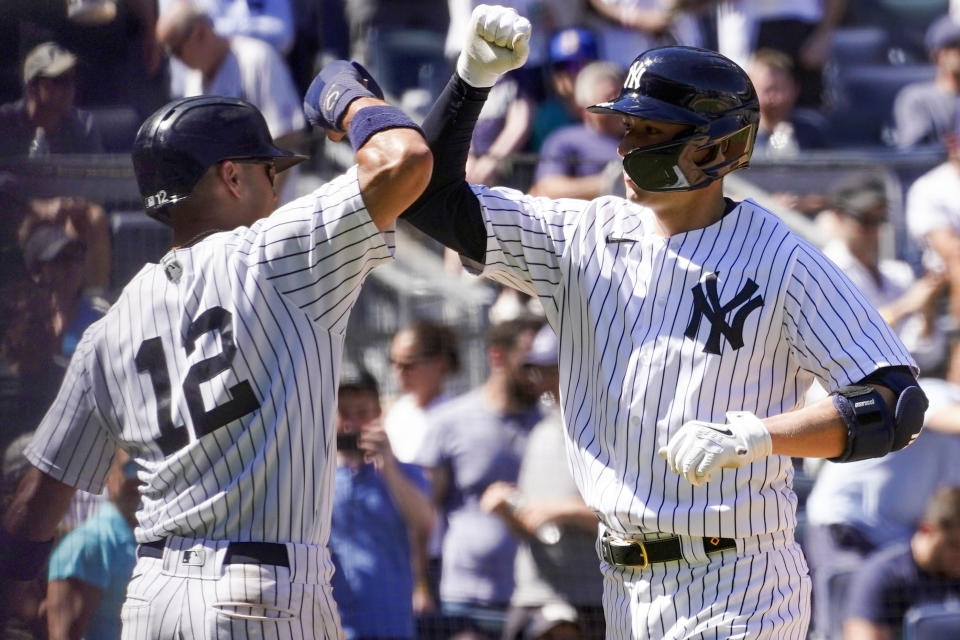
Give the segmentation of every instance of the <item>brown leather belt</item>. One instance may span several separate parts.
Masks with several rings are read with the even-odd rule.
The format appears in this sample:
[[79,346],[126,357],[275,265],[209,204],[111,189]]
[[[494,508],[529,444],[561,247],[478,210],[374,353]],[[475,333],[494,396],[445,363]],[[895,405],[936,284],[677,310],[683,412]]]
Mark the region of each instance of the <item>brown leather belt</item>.
[[[602,559],[609,564],[619,566],[625,566],[640,569],[646,568],[650,564],[675,561],[684,559],[679,536],[671,536],[664,538],[652,540],[625,540],[609,536],[603,536],[600,541],[600,554]],[[715,537],[702,537],[704,551],[709,554],[729,549],[736,549],[736,543],[735,539]]]
[[[272,565],[289,568],[289,558],[286,545],[278,543],[250,542],[229,542],[223,564],[257,564]],[[137,550],[137,557],[162,558],[166,540],[162,540],[139,544]],[[184,562],[189,563],[185,558]]]

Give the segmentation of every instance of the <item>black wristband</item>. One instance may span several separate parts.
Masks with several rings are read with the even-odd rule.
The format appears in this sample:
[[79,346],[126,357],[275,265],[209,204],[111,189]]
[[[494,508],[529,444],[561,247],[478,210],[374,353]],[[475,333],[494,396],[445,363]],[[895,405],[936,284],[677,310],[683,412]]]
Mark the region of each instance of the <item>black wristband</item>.
[[362,108],[355,113],[349,127],[348,135],[355,153],[375,134],[386,129],[401,128],[410,128],[422,133],[419,126],[399,108],[389,105],[377,105]]
[[0,526],[0,575],[15,580],[31,580],[37,577],[47,560],[53,545],[53,540],[43,541],[32,541],[8,532]]

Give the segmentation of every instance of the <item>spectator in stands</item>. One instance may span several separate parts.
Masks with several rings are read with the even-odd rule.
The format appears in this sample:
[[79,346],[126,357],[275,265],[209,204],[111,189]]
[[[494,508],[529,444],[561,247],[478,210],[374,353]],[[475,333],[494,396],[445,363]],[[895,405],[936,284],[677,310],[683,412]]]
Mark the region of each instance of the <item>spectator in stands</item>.
[[109,216],[100,205],[78,197],[55,197],[53,198],[31,198],[28,203],[25,219],[21,223],[19,230],[19,240],[22,244],[36,226],[55,225],[64,229],[67,234],[81,241],[86,247],[85,259],[79,270],[82,275],[81,287],[85,294],[99,295],[111,286],[110,278],[111,260],[111,232]]
[[746,68],[753,52],[766,48],[782,51],[791,59],[800,91],[797,103],[803,107],[820,108],[822,100],[823,69],[828,60],[833,33],[844,18],[848,0],[719,0],[717,10],[717,29],[718,51]]
[[[178,0],[161,14],[157,23],[157,38],[169,53],[191,69],[185,76],[184,96],[209,94],[243,98],[258,108],[264,116],[277,146],[290,150],[296,150],[305,126],[300,97],[284,60],[274,49],[261,40],[241,35],[227,37],[216,33],[212,19],[188,0]],[[278,206],[288,202],[296,196],[296,168],[277,175]]]
[[[553,329],[546,325],[538,333],[523,363],[533,377],[539,379],[549,406],[547,416],[531,430],[523,457],[517,483],[498,481],[488,487],[482,497],[481,506],[504,519],[520,543],[514,566],[515,585],[503,638],[511,640],[529,637],[523,633],[542,618],[574,624],[583,624],[578,633],[592,640],[602,640],[606,634],[602,603],[602,577],[597,567],[595,545],[599,522],[594,512],[586,506],[568,470],[559,403],[559,375],[557,341]],[[549,618],[558,606],[573,610],[572,615],[564,618]]]
[[600,46],[600,58],[617,64],[625,70],[629,67],[637,53],[654,47],[675,44],[698,46],[703,45],[703,36],[697,18],[686,9],[687,5],[698,5],[698,2],[679,2],[675,0],[587,0],[588,5],[593,11],[594,19],[591,26],[597,33]]
[[[421,319],[409,324],[394,335],[390,348],[390,360],[402,394],[393,402],[384,419],[384,428],[389,438],[394,455],[403,463],[414,463],[430,423],[430,415],[452,397],[445,390],[446,381],[459,371],[460,363],[456,333],[450,328],[437,322]],[[428,540],[414,540],[417,570],[424,578],[415,584],[414,611],[418,615],[435,613],[438,605],[438,590],[441,564],[442,522],[438,521]]]
[[66,231],[62,226],[54,224],[40,224],[32,227],[26,236],[23,246],[23,252],[28,272],[48,300],[50,318],[49,322],[55,338],[60,344],[59,355],[68,360],[76,347],[84,330],[106,312],[107,303],[98,297],[84,294],[85,275],[83,267],[86,257],[86,247],[80,239]]
[[501,519],[481,509],[481,496],[496,481],[516,482],[529,431],[543,418],[538,406],[539,385],[528,376],[522,363],[540,326],[540,321],[519,319],[492,326],[488,334],[487,350],[490,373],[482,385],[444,404],[434,413],[431,427],[419,456],[419,462],[430,469],[435,505],[445,517],[447,528],[443,542],[443,561],[440,587],[441,609],[445,619],[453,628],[458,621],[465,621],[495,638],[501,633],[514,586],[513,568],[517,542]]
[[[259,0],[252,2],[245,0],[192,0],[195,8],[209,16],[217,34],[227,38],[238,35],[253,38],[266,42],[280,55],[286,55],[293,45],[294,35],[293,9],[290,0]],[[179,60],[173,59],[170,65],[171,97],[184,97],[184,75],[187,69]],[[161,16],[180,0],[158,0],[158,12]]]
[[[957,135],[960,130],[960,118],[957,118],[952,135],[947,136],[947,160],[922,175],[911,184],[907,192],[905,214],[907,230],[914,240],[923,250],[922,262],[928,271],[945,273],[949,286],[948,320],[954,328],[960,321],[960,148]],[[950,347],[949,361],[946,376],[949,381],[960,385],[960,341],[954,339]]]
[[415,576],[413,568],[412,543],[415,539],[426,539],[434,522],[434,513],[427,481],[420,467],[397,461],[379,418],[381,413],[378,384],[369,372],[345,362],[341,374],[338,391],[337,464],[330,540],[329,544],[335,568],[332,585],[346,638],[414,638],[413,592]]
[[0,293],[0,447],[5,447],[18,436],[35,429],[55,396],[65,373],[65,363],[58,357],[60,346],[52,326],[48,296],[23,270],[20,277],[10,281]]
[[538,152],[548,134],[558,128],[580,122],[582,110],[576,103],[574,92],[577,74],[586,65],[597,60],[598,56],[596,39],[592,32],[586,29],[577,27],[570,27],[561,30],[554,34],[550,41],[547,86],[547,96],[537,106],[533,122],[529,147],[531,151]]
[[23,98],[0,106],[0,156],[40,156],[52,153],[99,153],[103,151],[101,136],[90,115],[75,108],[76,86],[76,56],[54,42],[45,42],[32,49],[25,59],[23,69]]
[[499,172],[505,167],[504,162],[510,155],[524,147],[529,137],[532,124],[534,101],[527,85],[522,80],[522,73],[510,72],[501,77],[492,88],[475,127],[466,169],[467,178],[471,183],[491,185],[504,176]]
[[901,628],[906,611],[915,605],[960,599],[960,487],[943,487],[929,500],[922,519],[908,542],[886,548],[869,557],[853,577],[848,593],[845,621],[843,627],[845,640],[878,640],[895,638]]
[[390,439],[393,452],[401,462],[414,462],[421,447],[428,425],[430,413],[452,397],[445,391],[445,385],[449,378],[459,371],[460,361],[456,334],[450,327],[430,320],[419,319],[401,329],[394,335],[390,348],[390,359],[402,395],[393,402],[384,419],[384,427]]
[[[46,588],[46,581],[42,575],[30,581],[13,581],[0,574],[0,638],[7,640],[43,640],[47,638],[45,626],[40,611]],[[2,466],[0,466],[0,509],[6,512],[17,486],[30,465],[24,453],[25,448],[32,438],[33,432],[27,432],[1,448],[2,454]],[[0,432],[0,441],[7,443]]]
[[928,29],[925,38],[925,45],[935,69],[935,76],[932,81],[911,84],[901,89],[896,97],[893,108],[896,145],[903,149],[932,144],[942,144],[944,136],[951,135],[955,116],[957,99],[960,94],[960,25],[948,14],[935,21]]
[[754,156],[792,156],[803,150],[826,148],[825,124],[817,121],[808,110],[798,110],[796,106],[800,89],[793,72],[793,64],[790,58],[782,52],[771,49],[761,49],[754,53],[749,66],[749,75],[757,93],[760,107],[760,121],[754,148]]
[[530,195],[542,195],[552,198],[576,198],[589,200],[611,193],[616,182],[622,180],[622,162],[617,151],[624,130],[618,119],[588,112],[587,107],[615,98],[619,94],[624,75],[616,65],[606,62],[594,62],[583,68],[576,77],[575,100],[581,112],[582,123],[561,128],[551,133],[542,146],[534,183],[529,190]]
[[94,516],[65,536],[54,549],[49,562],[47,592],[44,607],[50,638],[85,638],[111,640],[120,639],[120,610],[125,598],[127,585],[135,564],[136,542],[132,531],[136,524],[135,514],[140,498],[137,475],[138,465],[122,450],[117,453],[106,479],[109,498]]
[[929,271],[918,280],[909,264],[892,258],[882,257],[881,237],[888,222],[889,203],[883,178],[874,174],[854,174],[833,185],[829,197],[829,209],[822,214],[830,220],[823,225],[827,237],[834,238],[823,250],[851,279],[896,331],[914,357],[922,371],[929,375],[944,370],[947,339],[939,318],[938,304],[946,292],[946,278],[941,271]]

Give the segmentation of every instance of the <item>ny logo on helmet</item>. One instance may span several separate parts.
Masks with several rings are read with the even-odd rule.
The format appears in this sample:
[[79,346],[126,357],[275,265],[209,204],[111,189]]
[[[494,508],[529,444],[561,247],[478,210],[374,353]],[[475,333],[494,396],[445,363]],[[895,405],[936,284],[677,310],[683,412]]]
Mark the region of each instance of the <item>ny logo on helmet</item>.
[[634,61],[629,70],[623,86],[624,89],[630,89],[635,90],[639,88],[641,77],[651,63],[649,59]]
[[[748,279],[741,289],[725,304],[721,304],[717,287],[718,273],[708,273],[701,282],[691,288],[694,298],[694,311],[684,334],[687,338],[696,339],[702,320],[705,316],[710,325],[710,332],[702,352],[717,355],[721,353],[721,337],[725,337],[735,351],[744,346],[743,329],[746,320],[751,313],[763,305],[763,296],[754,296],[759,287],[752,279]],[[734,314],[731,322],[727,323],[727,314],[740,307]]]

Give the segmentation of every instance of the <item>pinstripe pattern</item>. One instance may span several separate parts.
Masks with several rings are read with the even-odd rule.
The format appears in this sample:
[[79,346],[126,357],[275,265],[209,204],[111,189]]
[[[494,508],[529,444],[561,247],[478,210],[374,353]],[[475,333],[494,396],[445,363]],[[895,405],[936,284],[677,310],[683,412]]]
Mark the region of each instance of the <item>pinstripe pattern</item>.
[[[697,488],[671,472],[656,452],[684,422],[695,419],[723,423],[728,410],[749,410],[762,417],[797,408],[815,375],[830,389],[859,380],[880,366],[912,363],[910,355],[883,320],[842,273],[817,250],[794,235],[774,215],[748,200],[711,226],[666,238],[653,233],[653,212],[611,196],[589,202],[532,198],[510,190],[475,187],[487,220],[488,238],[486,276],[539,296],[560,341],[561,396],[574,477],[589,506],[600,513],[606,527],[623,534],[658,531],[697,536],[743,537],[794,528],[796,499],[791,487],[793,474],[790,459],[776,455],[743,468],[722,470],[712,482]],[[692,289],[716,272],[720,302],[731,300],[748,279],[756,282],[764,304],[745,318],[741,349],[722,339],[720,355],[703,351],[712,326],[704,319],[694,340],[684,336],[694,311]]]
[[[172,638],[203,638],[208,640],[237,638],[292,639],[323,639],[338,640],[343,637],[338,624],[339,616],[330,586],[292,581],[289,570],[265,565],[237,564],[224,566],[217,579],[197,580],[175,573],[163,572],[161,559],[145,558],[139,560],[130,583],[126,600],[121,614],[124,640],[168,640]],[[258,603],[258,607],[240,606],[229,603]]]
[[[609,196],[589,202],[528,197],[512,190],[476,187],[488,232],[485,275],[538,296],[559,339],[562,407],[571,472],[586,502],[614,534],[624,537],[660,532],[680,534],[688,551],[701,536],[736,538],[740,549],[706,557],[704,562],[669,562],[638,571],[605,566],[604,604],[609,638],[804,638],[808,626],[810,585],[803,555],[793,541],[797,499],[792,489],[793,469],[789,457],[770,456],[745,467],[715,471],[712,481],[696,487],[672,472],[656,453],[687,420],[724,423],[727,410],[748,410],[762,418],[798,408],[815,377],[831,390],[859,380],[881,366],[914,364],[906,349],[843,273],[813,247],[791,233],[776,216],[750,201],[741,202],[714,225],[665,238],[657,233],[652,210]],[[746,548],[771,536],[779,542],[760,548]]]
[[631,640],[635,638],[656,638],[664,640],[715,640],[738,639],[805,640],[808,627],[811,583],[803,555],[797,543],[781,534],[776,534],[776,539],[770,540],[762,551],[751,553],[729,551],[711,555],[705,563],[672,562],[655,565],[641,571],[601,564],[604,581],[604,600],[608,614],[608,640]]
[[[190,246],[170,251],[158,264],[148,264],[131,280],[107,315],[88,329],[76,350],[60,392],[26,451],[31,462],[51,476],[84,490],[99,492],[117,446],[127,449],[141,466],[141,503],[135,535],[139,542],[182,536],[195,539],[305,543],[319,569],[304,577],[326,585],[333,569],[327,550],[335,463],[335,391],[348,316],[365,277],[375,267],[392,259],[394,232],[380,233],[364,208],[355,167],[312,194],[291,203],[249,227],[214,234]],[[323,600],[329,612],[333,601]]]

